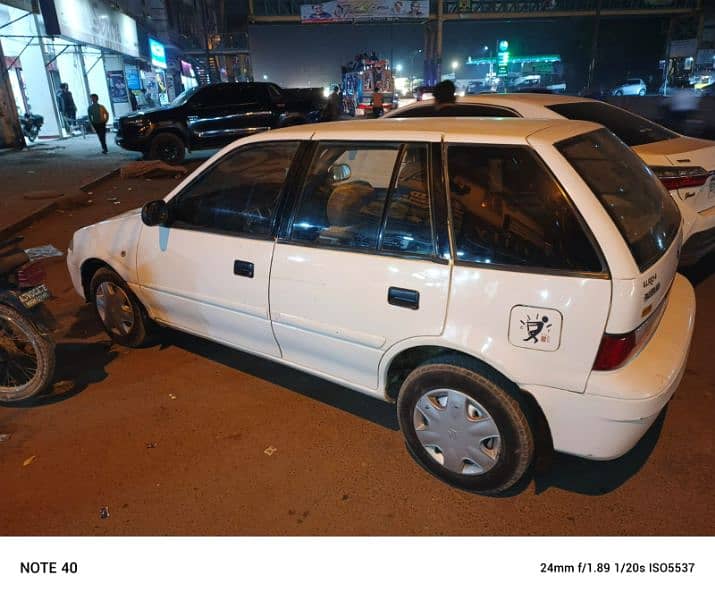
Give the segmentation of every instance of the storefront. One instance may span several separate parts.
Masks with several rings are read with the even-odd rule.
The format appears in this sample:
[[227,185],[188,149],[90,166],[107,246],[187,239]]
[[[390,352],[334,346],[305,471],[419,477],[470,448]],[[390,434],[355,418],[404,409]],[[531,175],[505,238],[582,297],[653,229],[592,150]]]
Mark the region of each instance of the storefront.
[[[0,27],[4,25],[0,33],[14,97],[21,112],[29,110],[46,118],[40,136],[63,136],[81,132],[91,94],[98,94],[100,103],[107,107],[111,120],[132,110],[124,62],[140,58],[136,24],[132,18],[115,10],[101,0],[40,0],[41,14],[31,13],[31,6],[18,6],[17,0],[8,5],[0,1]],[[62,100],[61,87],[63,83],[67,85],[77,112],[67,108],[68,102]]]

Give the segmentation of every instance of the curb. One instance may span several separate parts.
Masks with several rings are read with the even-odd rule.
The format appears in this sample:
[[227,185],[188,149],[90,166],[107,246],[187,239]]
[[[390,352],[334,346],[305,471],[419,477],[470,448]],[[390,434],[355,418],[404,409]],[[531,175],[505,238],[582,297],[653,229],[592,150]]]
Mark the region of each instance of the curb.
[[79,187],[80,190],[85,192],[89,191],[98,185],[120,173],[121,167],[118,167],[92,180],[87,183],[80,186]]
[[[53,200],[44,205],[39,207],[23,216],[18,220],[6,226],[0,226],[0,239],[7,238],[58,208],[58,200]],[[89,191],[96,187],[100,184],[120,173],[120,166],[80,186],[79,189],[84,192]]]
[[18,231],[24,228],[43,217],[57,208],[58,204],[57,201],[51,201],[46,204],[27,214],[9,225],[0,227],[0,239],[10,237]]

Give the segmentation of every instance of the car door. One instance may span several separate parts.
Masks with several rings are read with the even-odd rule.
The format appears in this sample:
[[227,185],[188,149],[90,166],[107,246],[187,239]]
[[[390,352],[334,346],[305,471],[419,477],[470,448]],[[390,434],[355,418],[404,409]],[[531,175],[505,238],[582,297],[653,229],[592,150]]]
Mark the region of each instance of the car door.
[[271,275],[270,304],[274,332],[286,360],[370,390],[378,387],[378,365],[387,348],[407,338],[439,335],[443,328],[448,295],[450,268],[447,260],[440,257],[440,244],[446,244],[446,235],[439,237],[440,210],[430,183],[430,144],[389,142],[378,144],[345,140],[315,142],[312,157],[302,189],[297,192],[291,221],[284,227],[275,251]]
[[222,157],[176,194],[168,203],[170,219],[168,227],[142,227],[137,255],[138,281],[149,312],[159,321],[213,340],[263,354],[279,356],[280,352],[272,333],[268,309],[268,285],[274,242],[273,229],[284,184],[299,141],[277,141],[244,145]]
[[273,127],[274,117],[266,86],[259,84],[242,84],[229,87],[227,98],[232,109],[226,118],[225,129],[228,138],[234,139],[268,130]]

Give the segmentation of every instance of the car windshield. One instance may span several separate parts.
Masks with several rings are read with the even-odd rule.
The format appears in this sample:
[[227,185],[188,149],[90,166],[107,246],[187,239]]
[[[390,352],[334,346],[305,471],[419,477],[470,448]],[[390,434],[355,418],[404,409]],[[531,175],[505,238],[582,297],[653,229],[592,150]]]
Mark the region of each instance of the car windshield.
[[174,99],[169,105],[174,107],[182,105],[185,102],[200,88],[195,87],[193,88],[187,89],[177,96]]
[[602,102],[577,102],[554,104],[546,107],[566,118],[599,123],[612,131],[624,142],[631,147],[675,138],[677,135],[658,125],[640,116]]
[[680,214],[673,200],[648,167],[611,132],[602,129],[557,143],[556,148],[562,153],[589,186],[611,217],[628,245],[639,268],[643,271],[656,262],[670,246],[677,233],[680,222]]

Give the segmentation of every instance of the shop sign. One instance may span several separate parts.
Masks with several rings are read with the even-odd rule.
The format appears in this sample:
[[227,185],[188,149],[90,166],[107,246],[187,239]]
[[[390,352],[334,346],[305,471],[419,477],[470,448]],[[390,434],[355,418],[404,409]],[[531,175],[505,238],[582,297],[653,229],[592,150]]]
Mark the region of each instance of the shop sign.
[[152,65],[159,68],[167,69],[166,54],[164,45],[158,41],[152,38],[148,38],[149,42],[149,46],[151,61]]
[[109,49],[128,56],[139,57],[139,49],[136,22],[130,17],[112,8],[102,0],[39,0],[47,34],[51,36],[59,35],[82,43],[86,43],[100,48]]
[[140,90],[142,87],[141,79],[140,77],[138,68],[134,65],[125,65],[125,69],[126,81],[127,85],[130,90]]
[[507,40],[502,40],[498,43],[497,66],[497,76],[501,78],[505,77],[508,73],[508,68],[510,52],[508,51],[509,45]]

